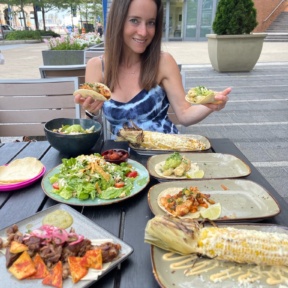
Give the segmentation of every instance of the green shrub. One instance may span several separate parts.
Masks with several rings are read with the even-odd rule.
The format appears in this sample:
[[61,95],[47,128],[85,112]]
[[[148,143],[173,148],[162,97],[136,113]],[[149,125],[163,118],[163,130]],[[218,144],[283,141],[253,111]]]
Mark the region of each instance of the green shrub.
[[229,35],[250,34],[258,24],[256,19],[257,13],[252,0],[220,0],[217,6],[215,18],[212,27],[215,34],[222,35]]
[[44,30],[39,30],[39,31],[42,37],[43,36],[50,36],[55,38],[56,37],[60,37],[60,34],[57,33],[51,30],[46,31]]
[[21,31],[19,30],[15,30],[17,31],[10,32],[6,35],[5,40],[41,40],[41,35],[39,31],[25,30]]

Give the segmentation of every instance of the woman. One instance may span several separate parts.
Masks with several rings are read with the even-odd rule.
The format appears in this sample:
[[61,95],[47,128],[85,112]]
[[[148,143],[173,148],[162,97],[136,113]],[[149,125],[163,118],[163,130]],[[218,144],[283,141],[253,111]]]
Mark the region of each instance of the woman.
[[89,60],[86,70],[85,82],[103,82],[109,87],[112,93],[111,100],[105,102],[95,101],[90,97],[84,99],[79,95],[75,95],[75,102],[81,104],[89,113],[96,114],[102,109],[111,126],[112,133],[116,135],[118,130],[122,128],[123,124],[131,120],[138,126],[144,130],[156,131],[166,133],[178,133],[176,126],[170,121],[167,115],[167,110],[171,104],[180,124],[187,126],[194,124],[202,120],[214,111],[218,111],[224,108],[231,90],[229,87],[215,97],[222,103],[218,104],[197,105],[191,106],[185,99],[185,92],[177,63],[169,53],[161,52],[161,46],[163,15],[162,0],[118,0],[113,2],[110,9],[105,38],[105,53],[102,58],[96,57]]

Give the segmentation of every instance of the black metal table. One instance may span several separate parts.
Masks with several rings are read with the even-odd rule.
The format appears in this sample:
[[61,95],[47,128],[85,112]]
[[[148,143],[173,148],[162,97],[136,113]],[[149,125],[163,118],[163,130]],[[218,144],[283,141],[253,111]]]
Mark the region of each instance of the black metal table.
[[[142,191],[133,197],[115,204],[98,207],[73,206],[75,209],[134,248],[133,254],[118,267],[106,275],[90,287],[99,287],[104,288],[108,287],[133,288],[148,288],[159,287],[153,275],[150,256],[150,246],[144,243],[144,231],[147,221],[153,217],[147,202],[147,193],[150,187],[158,182],[152,178],[149,185]],[[20,190],[0,193],[0,230],[53,205],[58,203],[45,195],[41,187],[41,179],[30,186]],[[38,142],[26,142],[0,143],[0,166],[8,163],[15,159],[29,156],[38,158],[46,166],[47,172],[61,163],[62,155],[45,141]],[[250,175],[244,178],[257,183],[265,188],[279,204],[281,211],[277,216],[265,220],[265,223],[271,223],[283,225],[288,225],[288,205],[258,171],[229,139],[209,139],[211,143],[211,148],[208,152],[231,154],[239,158],[249,165],[252,171]],[[127,148],[127,143],[108,140],[103,145],[99,145],[94,148],[94,152],[100,152],[106,149],[113,148]],[[145,166],[149,156],[139,155],[131,150],[131,159],[135,160],[141,163]]]

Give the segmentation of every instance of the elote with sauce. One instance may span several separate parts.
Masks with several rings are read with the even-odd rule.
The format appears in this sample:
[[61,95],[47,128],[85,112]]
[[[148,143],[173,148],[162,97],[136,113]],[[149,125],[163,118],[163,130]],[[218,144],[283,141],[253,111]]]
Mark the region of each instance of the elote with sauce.
[[145,231],[145,242],[156,246],[163,249],[185,255],[194,253],[198,253],[202,255],[220,260],[261,265],[280,266],[288,266],[288,234],[267,232],[245,229],[240,229],[229,227],[220,228],[216,227],[206,227],[194,220],[188,219],[180,219],[170,216],[162,216],[158,215],[148,222]]
[[123,129],[120,129],[117,135],[117,141],[127,141],[133,146],[137,148],[150,149],[165,150],[188,151],[199,151],[207,149],[206,145],[202,141],[188,136],[173,134],[166,134],[158,132],[145,131],[141,129],[135,125],[132,127],[124,126]]

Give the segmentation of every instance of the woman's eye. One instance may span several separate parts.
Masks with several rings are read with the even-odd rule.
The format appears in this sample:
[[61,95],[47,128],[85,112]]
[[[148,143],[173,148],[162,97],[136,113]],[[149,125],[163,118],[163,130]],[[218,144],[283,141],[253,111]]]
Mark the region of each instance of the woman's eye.
[[130,22],[134,24],[137,24],[138,23],[138,19],[130,19]]
[[155,21],[150,21],[149,23],[148,21],[148,26],[152,26],[150,27],[154,26],[153,27],[156,25]]

